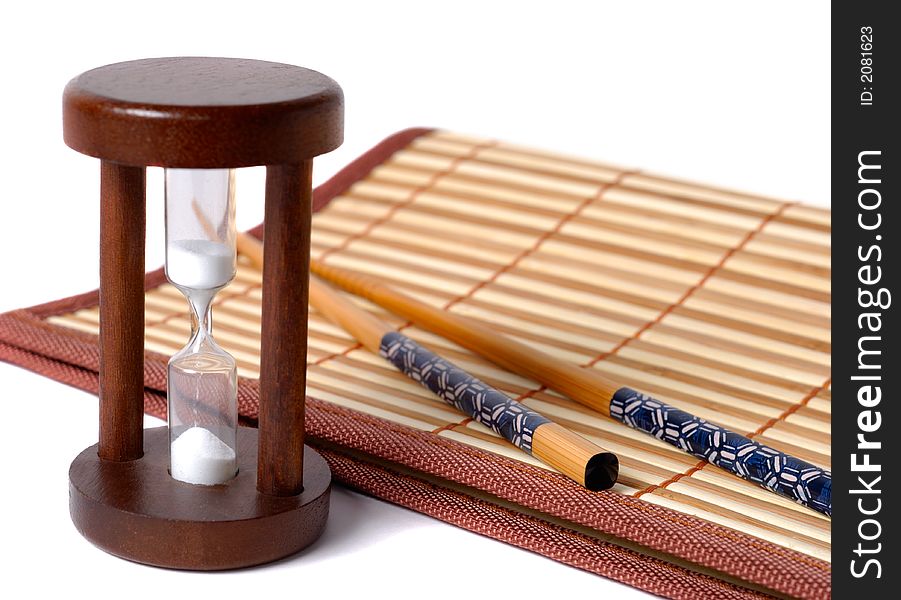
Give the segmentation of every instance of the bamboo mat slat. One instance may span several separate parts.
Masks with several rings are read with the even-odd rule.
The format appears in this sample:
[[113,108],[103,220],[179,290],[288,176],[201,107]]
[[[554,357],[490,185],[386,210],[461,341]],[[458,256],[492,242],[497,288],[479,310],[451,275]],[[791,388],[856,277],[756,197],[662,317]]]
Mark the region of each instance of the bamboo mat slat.
[[[425,302],[481,321],[542,350],[611,375],[661,399],[821,466],[830,466],[830,211],[493,141],[445,132],[434,132],[416,139],[314,216],[312,254],[322,261],[374,275]],[[528,380],[502,370],[450,342],[411,326],[360,299],[356,302],[499,389],[620,455],[622,470],[615,491],[709,520],[824,560],[830,559],[830,521],[825,517],[687,456],[669,445],[603,417]],[[487,429],[461,415],[383,362],[360,348],[343,331],[310,310],[308,394],[546,469]],[[215,336],[236,358],[241,376],[256,377],[259,371],[261,276],[242,260],[236,280],[217,297],[214,312]],[[146,294],[146,347],[169,355],[183,347],[190,324],[186,304],[178,290],[166,284]],[[96,334],[100,318],[96,307],[49,319],[54,323]]]

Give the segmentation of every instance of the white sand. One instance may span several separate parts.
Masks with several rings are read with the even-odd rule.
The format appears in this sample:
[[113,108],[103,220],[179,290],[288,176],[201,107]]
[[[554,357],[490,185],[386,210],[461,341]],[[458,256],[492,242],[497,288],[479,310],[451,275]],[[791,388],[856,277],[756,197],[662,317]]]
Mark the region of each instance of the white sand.
[[172,442],[170,450],[170,469],[172,478],[192,484],[213,485],[224,483],[236,475],[236,452],[206,428],[194,426],[188,429]]
[[183,287],[197,289],[210,289],[222,287],[230,282],[235,273],[235,254],[232,247],[223,243],[199,239],[197,240],[179,240],[171,242],[167,245],[166,272],[170,281]]

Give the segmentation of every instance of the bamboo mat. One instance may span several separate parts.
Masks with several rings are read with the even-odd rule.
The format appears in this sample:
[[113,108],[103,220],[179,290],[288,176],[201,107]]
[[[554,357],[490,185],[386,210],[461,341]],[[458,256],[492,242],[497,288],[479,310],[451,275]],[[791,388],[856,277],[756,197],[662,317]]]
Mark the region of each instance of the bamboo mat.
[[[815,464],[830,468],[830,213],[826,210],[699,185],[497,142],[439,131],[417,138],[313,216],[312,253],[322,261],[374,275],[421,300],[479,320],[544,351],[604,373],[667,402]],[[526,379],[504,372],[457,346],[359,300],[362,305],[473,374],[620,455],[621,477],[614,491],[718,523],[825,561],[830,560],[830,521],[826,517],[705,464],[649,436],[594,413]],[[311,309],[309,336],[308,395],[546,468],[358,346],[345,333]],[[215,338],[237,359],[241,376],[256,377],[259,371],[261,274],[242,261],[236,280],[218,296],[214,310]],[[183,346],[190,326],[185,299],[168,283],[146,293],[146,348],[170,356]],[[48,319],[52,323],[93,333],[98,331],[99,310],[92,308]]]

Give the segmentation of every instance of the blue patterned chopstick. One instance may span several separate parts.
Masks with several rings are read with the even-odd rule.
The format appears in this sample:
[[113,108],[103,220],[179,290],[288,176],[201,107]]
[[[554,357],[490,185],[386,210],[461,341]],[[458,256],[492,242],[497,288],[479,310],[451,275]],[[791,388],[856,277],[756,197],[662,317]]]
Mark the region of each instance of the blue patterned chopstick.
[[759,443],[626,387],[621,387],[610,401],[610,416],[636,429],[641,430],[749,481],[753,482],[829,516],[832,512],[831,493],[832,487],[831,472]]
[[400,333],[390,332],[381,339],[380,355],[386,358],[402,372],[481,424],[488,427],[527,453],[532,454],[532,437],[536,428],[551,421],[476,378]]
[[[548,425],[558,427],[550,420],[485,383],[402,334],[393,331],[385,334],[381,339],[379,353],[401,371],[474,420],[488,427],[523,451],[533,455],[533,440],[538,429]],[[618,460],[614,455],[598,447],[596,451],[579,469],[575,477],[589,489],[595,490],[607,489],[615,483],[618,470]]]

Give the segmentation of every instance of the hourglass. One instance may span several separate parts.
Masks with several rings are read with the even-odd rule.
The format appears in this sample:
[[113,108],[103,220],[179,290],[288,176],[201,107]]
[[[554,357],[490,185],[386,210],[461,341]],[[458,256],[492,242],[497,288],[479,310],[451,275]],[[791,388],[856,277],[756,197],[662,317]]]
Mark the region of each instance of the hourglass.
[[165,174],[166,216],[166,273],[170,282],[185,295],[191,310],[192,331],[189,343],[169,361],[167,378],[170,476],[183,482],[206,485],[222,484],[235,476],[237,469],[236,453],[237,411],[237,366],[235,360],[217,344],[212,334],[212,302],[217,293],[234,278],[236,271],[236,255],[234,213],[234,171],[225,169],[167,169]]
[[[312,158],[340,146],[343,135],[343,95],[338,85],[323,74],[290,65],[250,60],[215,58],[160,58],[113,64],[81,74],[66,86],[63,105],[64,139],[72,149],[101,159],[100,354],[100,443],[84,450],[70,465],[70,512],[77,529],[99,548],[130,560],[165,567],[204,570],[236,568],[276,560],[306,547],[322,533],[327,516],[331,476],[324,459],[303,443]],[[234,168],[266,166],[263,302],[260,359],[258,429],[238,426],[236,361],[214,340],[214,298],[235,277]],[[143,430],[145,166],[165,167],[166,277],[185,296],[193,322],[186,346],[168,362],[168,426]]]

